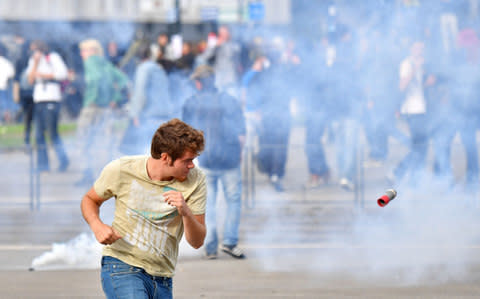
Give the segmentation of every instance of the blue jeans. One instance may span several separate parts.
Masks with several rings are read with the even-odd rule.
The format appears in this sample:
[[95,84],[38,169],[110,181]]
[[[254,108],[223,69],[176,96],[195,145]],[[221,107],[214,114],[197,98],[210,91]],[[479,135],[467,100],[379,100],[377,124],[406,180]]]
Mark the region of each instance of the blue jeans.
[[476,142],[476,133],[478,126],[478,121],[475,116],[465,115],[461,125],[459,127],[459,131],[462,143],[465,149],[466,159],[466,175],[465,179],[467,184],[474,185],[478,184],[479,175],[479,171],[478,150]]
[[49,163],[46,144],[45,133],[48,132],[51,141],[54,146],[60,165],[66,164],[68,163],[68,159],[58,132],[58,124],[60,109],[60,102],[42,102],[34,104],[34,119],[36,128],[35,133],[35,138],[37,146],[37,156],[38,168],[41,170],[49,170]]
[[291,130],[290,123],[290,119],[287,117],[280,117],[268,115],[269,116],[263,116],[259,133],[259,151],[257,155],[258,168],[269,176],[276,175],[280,178],[284,178],[288,151],[289,135]]
[[326,174],[329,172],[329,168],[327,164],[322,139],[327,123],[326,118],[319,115],[312,115],[307,118],[306,123],[306,132],[305,151],[307,156],[309,171],[310,174],[320,175],[321,176]]
[[173,298],[172,289],[173,289],[172,278],[155,276],[150,275],[141,268],[131,266],[115,258],[108,256],[103,256],[101,264],[102,265],[101,274],[102,286],[105,294],[108,299],[158,299]]
[[9,115],[13,118],[14,114],[18,109],[18,105],[13,101],[11,89],[10,88],[6,90],[0,90],[0,122],[4,118],[6,113],[11,114]]
[[232,169],[221,170],[202,169],[206,175],[207,187],[206,222],[207,232],[205,244],[207,253],[216,253],[218,245],[216,202],[218,187],[218,183],[221,182],[223,186],[223,190],[227,206],[223,231],[223,237],[222,244],[229,246],[235,246],[238,242],[238,236],[241,211],[241,194],[242,184],[240,167]]
[[434,126],[432,126],[432,131],[430,134],[432,141],[432,145],[434,152],[434,160],[433,169],[435,176],[439,179],[443,179],[449,182],[453,182],[453,173],[451,163],[451,145],[456,133],[455,122],[450,119],[446,118],[442,118],[436,122]]
[[407,155],[403,158],[394,170],[395,176],[400,180],[408,174],[412,174],[411,182],[416,183],[422,170],[424,170],[426,166],[426,161],[428,148],[429,134],[429,129],[427,123],[427,118],[425,114],[415,114],[413,115],[406,115],[405,118],[408,124],[411,139],[410,150]]

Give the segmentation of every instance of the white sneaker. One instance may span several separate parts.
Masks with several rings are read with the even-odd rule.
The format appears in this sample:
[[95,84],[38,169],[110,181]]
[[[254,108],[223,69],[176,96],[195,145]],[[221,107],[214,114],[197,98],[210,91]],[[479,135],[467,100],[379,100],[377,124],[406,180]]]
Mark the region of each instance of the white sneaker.
[[245,257],[245,256],[242,250],[235,245],[236,246],[233,246],[221,245],[220,248],[222,251],[230,255],[235,258],[240,259],[244,259]]

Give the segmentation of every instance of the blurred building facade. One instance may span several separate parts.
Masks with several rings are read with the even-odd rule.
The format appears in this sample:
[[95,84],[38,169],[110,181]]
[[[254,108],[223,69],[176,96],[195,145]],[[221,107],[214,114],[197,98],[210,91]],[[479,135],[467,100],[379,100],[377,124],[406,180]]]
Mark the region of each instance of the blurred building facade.
[[177,16],[181,17],[181,22],[187,24],[194,24],[213,19],[223,23],[235,23],[246,22],[254,18],[260,18],[267,24],[282,24],[289,23],[291,18],[290,13],[291,0],[178,0],[5,0],[0,2],[0,18],[4,20],[47,21],[53,20],[74,21],[122,21],[172,23],[177,21]]

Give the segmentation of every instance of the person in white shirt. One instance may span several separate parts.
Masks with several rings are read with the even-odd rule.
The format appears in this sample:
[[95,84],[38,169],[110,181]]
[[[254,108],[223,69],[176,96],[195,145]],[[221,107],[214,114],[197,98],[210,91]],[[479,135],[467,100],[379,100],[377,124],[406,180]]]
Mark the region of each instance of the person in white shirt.
[[37,148],[37,171],[50,171],[46,145],[45,134],[47,131],[51,141],[54,146],[59,162],[59,166],[58,171],[63,172],[68,168],[69,160],[64,149],[61,139],[58,133],[58,125],[60,109],[60,105],[62,98],[60,81],[65,80],[68,74],[67,68],[63,60],[59,54],[55,52],[49,52],[47,45],[42,41],[37,40],[32,42],[31,47],[32,55],[29,60],[27,68],[27,74],[29,83],[34,85],[33,98],[34,104],[35,137]]
[[427,109],[424,88],[435,84],[436,78],[432,75],[426,76],[424,72],[424,64],[425,60],[424,55],[424,43],[420,41],[415,41],[410,48],[410,55],[401,62],[399,72],[399,89],[404,95],[404,99],[402,103],[400,111],[401,115],[406,121],[408,125],[410,133],[410,150],[397,166],[390,178],[394,180],[401,180],[408,173],[412,174],[411,182],[415,182],[420,170],[425,169],[428,146],[428,136],[429,136],[426,113]]

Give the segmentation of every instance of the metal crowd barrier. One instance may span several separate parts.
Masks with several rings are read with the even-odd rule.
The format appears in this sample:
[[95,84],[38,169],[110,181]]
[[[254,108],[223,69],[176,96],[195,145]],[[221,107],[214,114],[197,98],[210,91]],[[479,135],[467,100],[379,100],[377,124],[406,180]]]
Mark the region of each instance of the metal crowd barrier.
[[32,146],[28,145],[26,148],[27,153],[29,157],[29,201],[31,210],[40,210],[41,201],[40,196],[41,192],[40,188],[41,184],[39,171],[37,171],[37,164],[35,151]]

